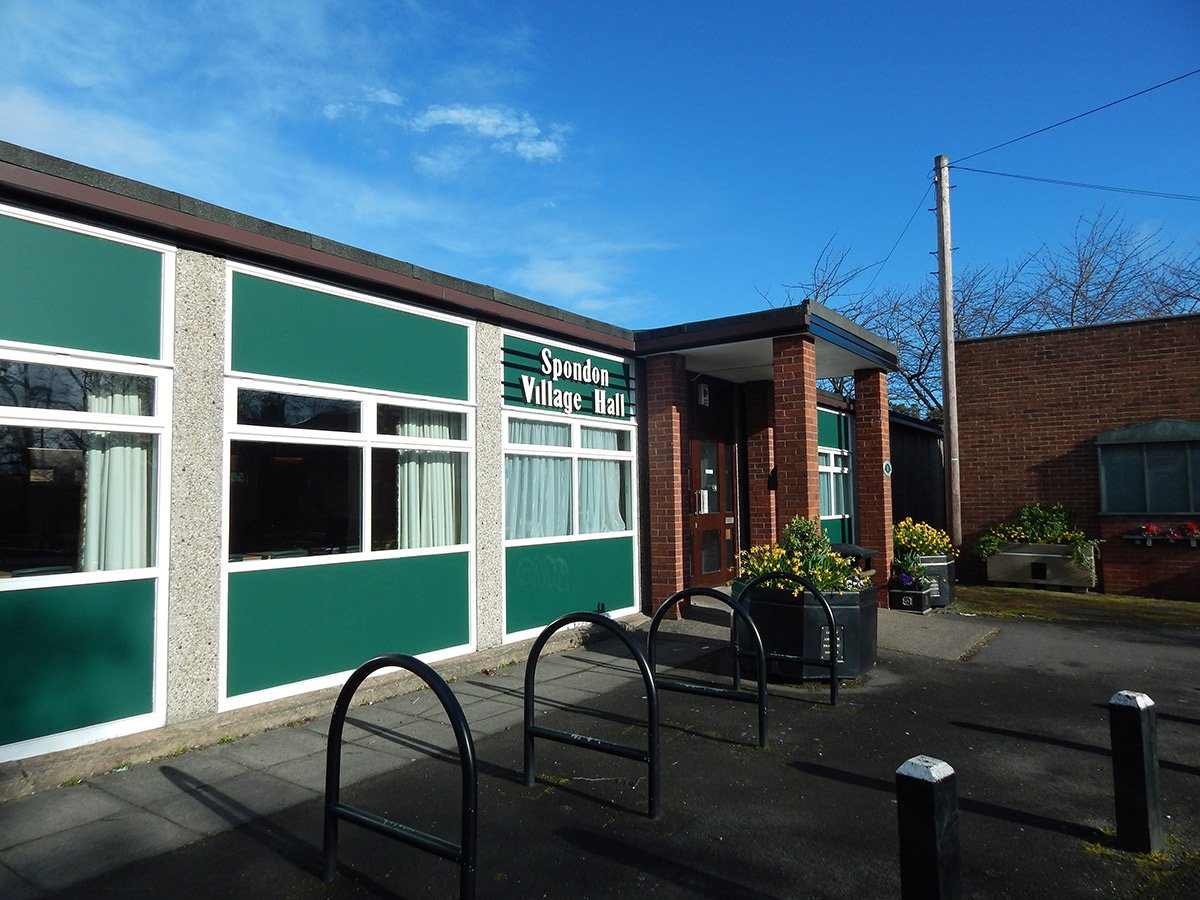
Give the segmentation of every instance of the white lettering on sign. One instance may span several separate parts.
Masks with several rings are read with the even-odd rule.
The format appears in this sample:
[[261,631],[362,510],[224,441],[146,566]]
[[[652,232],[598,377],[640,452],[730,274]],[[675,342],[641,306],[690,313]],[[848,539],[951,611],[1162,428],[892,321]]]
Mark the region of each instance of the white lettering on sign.
[[587,358],[584,363],[564,360],[554,357],[549,347],[544,347],[540,353],[542,374],[549,376],[553,382],[563,378],[579,383],[597,385],[603,387],[609,387],[610,373],[605,369],[593,365],[591,359]]
[[534,405],[561,409],[567,413],[577,412],[582,408],[583,396],[579,392],[567,391],[555,387],[552,381],[546,379],[536,380],[533,376],[521,375],[522,392],[525,402]]

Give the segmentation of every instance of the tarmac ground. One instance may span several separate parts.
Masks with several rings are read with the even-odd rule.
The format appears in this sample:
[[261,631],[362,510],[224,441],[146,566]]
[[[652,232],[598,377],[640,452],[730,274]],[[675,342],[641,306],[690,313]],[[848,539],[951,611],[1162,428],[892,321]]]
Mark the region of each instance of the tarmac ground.
[[[919,754],[943,759],[955,769],[959,799],[963,897],[1198,897],[1200,889],[1200,630],[967,618],[947,611],[925,616],[880,610],[879,663],[869,675],[843,687],[836,707],[822,685],[772,685],[769,700],[769,746],[758,748],[755,705],[661,691],[662,800],[658,818],[649,818],[646,764],[538,739],[535,786],[523,783],[523,665],[489,670],[451,683],[474,734],[479,776],[477,895],[482,898],[558,897],[867,898],[900,896],[895,769]],[[327,716],[0,804],[0,897],[452,897],[458,893],[456,865],[348,823],[340,824],[339,874],[330,885],[320,879]],[[351,709],[345,736],[343,801],[456,842],[462,781],[450,729],[432,691],[424,690]],[[620,642],[605,639],[540,659],[537,666],[537,723],[632,746],[646,742],[646,690]],[[1155,701],[1166,846],[1162,854],[1144,855],[1115,849],[1107,700],[1119,690],[1142,690]],[[658,659],[691,677],[728,682],[727,615],[698,606],[687,621],[665,623]]]

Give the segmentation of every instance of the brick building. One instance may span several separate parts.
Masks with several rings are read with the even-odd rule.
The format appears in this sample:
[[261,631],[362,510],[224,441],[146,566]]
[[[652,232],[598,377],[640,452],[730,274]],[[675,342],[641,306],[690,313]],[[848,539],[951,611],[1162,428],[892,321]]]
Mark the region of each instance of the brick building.
[[[1200,549],[1187,540],[1136,542],[1124,537],[1148,523],[1166,527],[1200,520],[1200,316],[1193,315],[964,341],[956,343],[963,530],[968,547],[985,529],[1013,515],[1022,504],[1063,502],[1073,512],[1087,535],[1102,538],[1098,590],[1200,601]],[[982,563],[967,551],[960,568],[969,577],[982,577]]]

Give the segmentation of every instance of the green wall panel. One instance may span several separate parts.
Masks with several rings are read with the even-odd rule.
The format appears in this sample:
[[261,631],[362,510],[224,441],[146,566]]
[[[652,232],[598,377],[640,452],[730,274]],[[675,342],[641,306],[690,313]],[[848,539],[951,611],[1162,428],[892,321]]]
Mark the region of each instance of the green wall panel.
[[34,589],[0,594],[0,744],[12,743],[151,712],[153,703],[155,586],[153,579],[102,584]]
[[158,252],[0,215],[0,338],[153,359],[160,358],[162,272],[163,256]]
[[851,520],[843,519],[822,520],[821,525],[831,542],[836,543],[850,543]]
[[232,367],[246,373],[282,376],[450,399],[468,400],[469,343],[467,326],[239,273],[233,275]]
[[228,597],[228,696],[233,696],[353,669],[376,655],[395,652],[415,655],[465,644],[469,641],[469,554],[461,553],[230,573]]
[[634,546],[632,536],[606,539],[513,547],[506,549],[506,627],[509,634],[545,625],[564,614],[580,611],[597,612],[628,608],[634,601]]
[[818,409],[818,442],[820,446],[829,447],[844,450],[851,450],[849,434],[849,416],[821,409]]

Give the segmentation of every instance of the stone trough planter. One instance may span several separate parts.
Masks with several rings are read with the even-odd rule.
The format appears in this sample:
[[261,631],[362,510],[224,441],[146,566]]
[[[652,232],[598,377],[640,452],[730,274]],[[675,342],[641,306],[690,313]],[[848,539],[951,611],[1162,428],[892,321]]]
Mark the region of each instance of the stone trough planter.
[[1041,587],[1047,586],[1083,590],[1093,588],[1094,582],[1093,574],[1071,561],[1071,547],[1066,544],[1035,544],[1013,543],[1002,545],[998,553],[986,558],[987,577],[990,582]]

